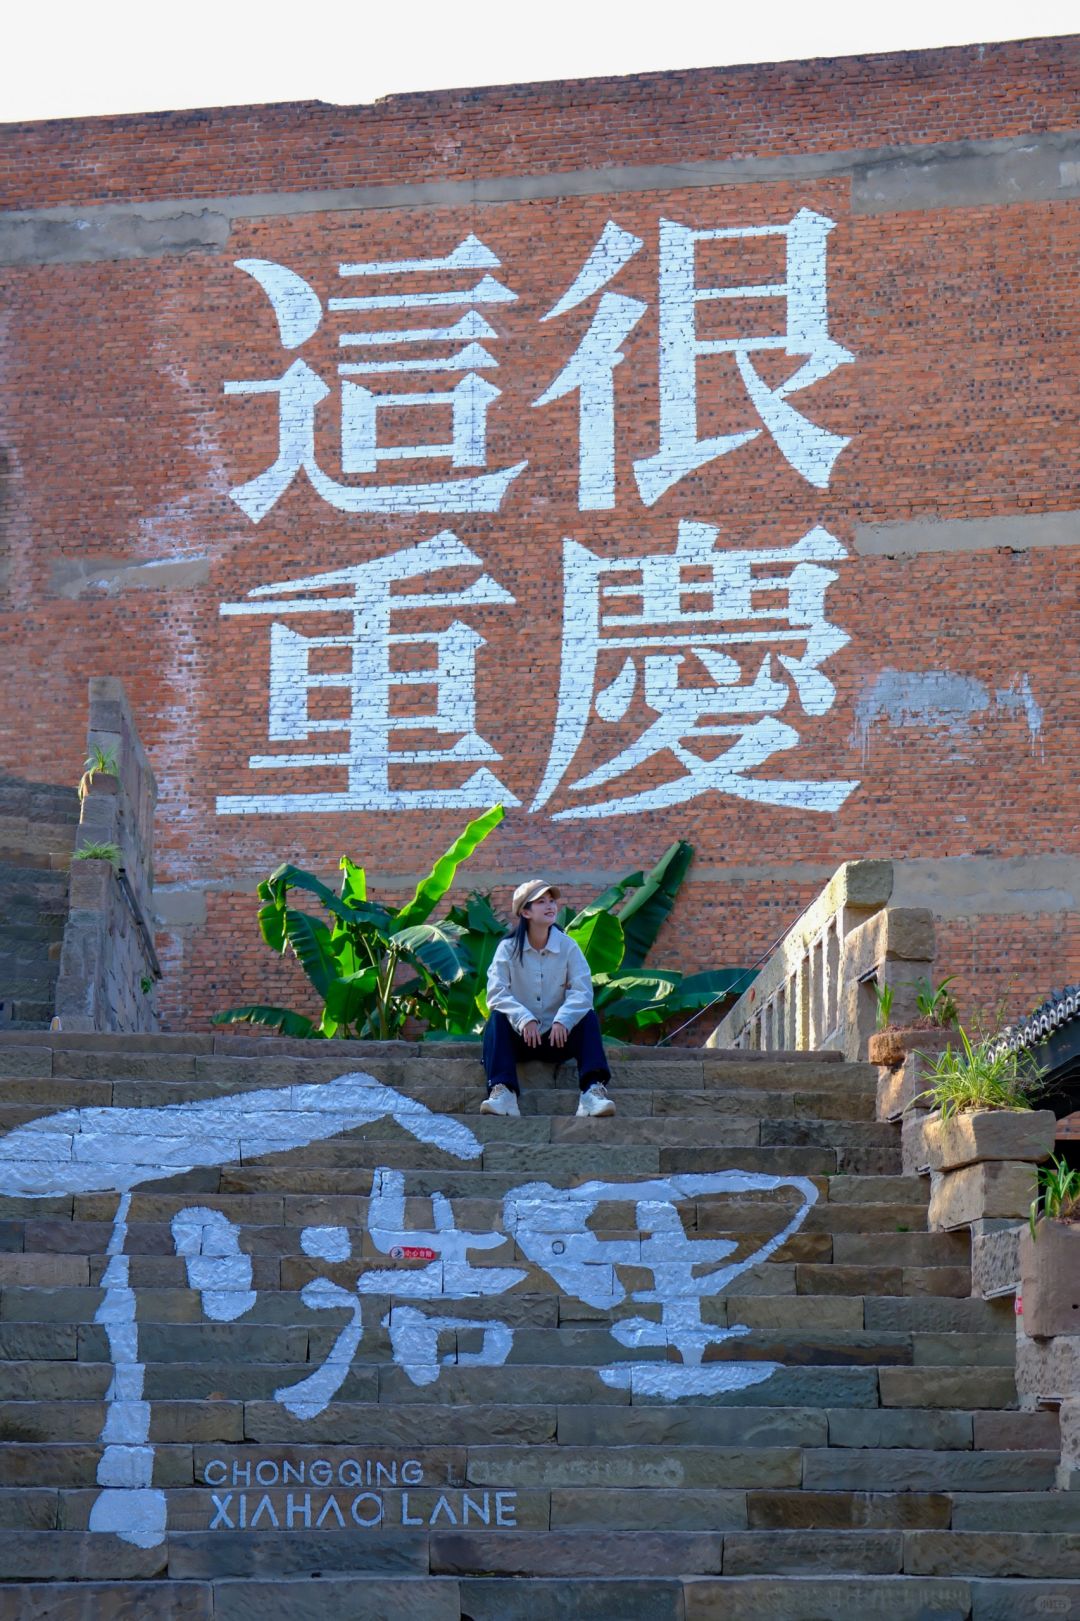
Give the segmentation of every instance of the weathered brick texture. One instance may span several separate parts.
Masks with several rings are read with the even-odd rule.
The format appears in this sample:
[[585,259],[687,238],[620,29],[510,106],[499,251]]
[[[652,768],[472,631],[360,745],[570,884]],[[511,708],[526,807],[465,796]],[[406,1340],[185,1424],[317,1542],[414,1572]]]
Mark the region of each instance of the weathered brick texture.
[[[159,783],[155,862],[161,902],[162,1014],[174,1025],[201,1021],[225,1002],[283,997],[295,980],[256,941],[253,881],[285,858],[331,874],[342,849],[365,862],[390,894],[403,894],[469,813],[459,809],[395,809],[295,815],[218,815],[217,796],[341,791],[342,767],[252,771],[251,756],[343,749],[342,731],[275,743],[267,732],[271,616],[220,614],[256,588],[385,558],[449,528],[512,600],[454,611],[485,639],[476,654],[476,732],[491,748],[490,770],[520,802],[474,864],[500,900],[525,872],[569,873],[573,897],[689,838],[700,870],[661,946],[670,959],[701,966],[752,962],[846,858],[1075,858],[1076,578],[1080,316],[1080,41],[1073,38],[891,56],[406,97],[352,109],[307,104],[8,127],[0,153],[0,438],[0,691],[9,767],[31,777],[72,783],[79,774],[87,673],[123,679]],[[836,698],[776,710],[800,741],[748,771],[749,781],[859,782],[836,812],[770,805],[716,789],[648,813],[554,822],[557,811],[670,782],[682,769],[666,749],[590,794],[569,787],[638,738],[657,717],[638,684],[620,720],[591,718],[574,765],[542,809],[531,810],[556,732],[563,623],[562,542],[571,538],[604,560],[672,554],[681,520],[718,526],[720,551],[790,547],[819,525],[842,545],[824,615],[850,639],[820,663]],[[446,275],[339,281],[338,264],[444,257],[472,233],[499,258],[491,274],[517,298],[483,310],[495,333],[484,472],[528,461],[494,512],[348,513],[333,508],[301,473],[257,525],[228,494],[272,465],[277,452],[278,396],[226,396],[226,380],[276,380],[299,355],[331,388],[316,415],[315,455],[327,476],[354,489],[376,477],[342,470],[338,366],[342,331],[451,323],[465,308],[332,316],[329,297],[447,287]],[[785,225],[802,209],[827,217],[827,332],[853,356],[789,399],[808,422],[851,440],[817,487],[790,464],[754,409],[730,351],[697,360],[699,437],[759,430],[643,503],[632,464],[657,452],[664,380],[658,365],[658,224],[666,218],[699,231]],[[957,972],[968,1003],[1028,1005],[1054,982],[1077,977],[1078,862],[1071,876],[1017,907],[994,893],[944,911],[941,970]],[[606,290],[646,305],[614,370],[615,506],[580,510],[577,394],[534,408],[589,330],[597,298],[544,323],[610,220],[643,243]],[[327,310],[320,328],[295,350],[283,348],[267,296],[236,260],[285,265],[309,282]],[[697,244],[698,287],[779,283],[785,260],[775,237]],[[785,298],[697,303],[699,339],[783,332]],[[379,444],[441,443],[447,436],[445,408],[378,414]],[[433,459],[379,462],[377,482],[402,485],[477,473]],[[475,763],[392,768],[392,787],[459,787]],[[355,378],[377,392],[449,390],[461,372]],[[777,388],[806,357],[753,355],[766,387]],[[391,716],[423,713],[431,688],[395,688]],[[342,717],[340,688],[309,694],[312,719]],[[340,614],[281,621],[308,635],[341,633]],[[395,590],[467,588],[481,569]],[[429,733],[398,731],[393,748],[430,748]],[[760,590],[754,608],[782,611],[782,592]],[[422,669],[425,657],[401,646],[394,667]],[[752,649],[738,655],[743,685],[759,672]],[[917,526],[889,555],[889,524]],[[426,609],[408,628],[446,628]],[[620,674],[609,652],[596,691]]]

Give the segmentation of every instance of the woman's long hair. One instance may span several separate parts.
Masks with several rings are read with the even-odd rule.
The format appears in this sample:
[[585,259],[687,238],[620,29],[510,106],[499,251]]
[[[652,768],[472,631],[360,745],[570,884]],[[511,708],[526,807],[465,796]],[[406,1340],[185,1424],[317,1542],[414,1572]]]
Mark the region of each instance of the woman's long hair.
[[[528,933],[528,920],[523,916],[519,916],[516,924],[509,932],[509,937],[512,941],[511,956],[516,955],[519,961],[523,960],[523,952]],[[553,923],[551,927],[551,932],[560,932],[557,925]]]

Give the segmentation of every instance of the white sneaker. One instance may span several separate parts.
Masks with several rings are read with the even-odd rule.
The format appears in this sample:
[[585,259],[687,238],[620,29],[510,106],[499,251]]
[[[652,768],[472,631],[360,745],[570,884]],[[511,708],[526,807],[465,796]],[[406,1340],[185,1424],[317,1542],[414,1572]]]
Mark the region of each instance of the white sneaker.
[[615,1104],[609,1095],[605,1084],[597,1082],[593,1084],[581,1094],[576,1114],[579,1117],[604,1117],[614,1115],[616,1111]]
[[480,1113],[513,1117],[520,1117],[520,1111],[516,1094],[500,1083],[495,1085],[480,1106]]

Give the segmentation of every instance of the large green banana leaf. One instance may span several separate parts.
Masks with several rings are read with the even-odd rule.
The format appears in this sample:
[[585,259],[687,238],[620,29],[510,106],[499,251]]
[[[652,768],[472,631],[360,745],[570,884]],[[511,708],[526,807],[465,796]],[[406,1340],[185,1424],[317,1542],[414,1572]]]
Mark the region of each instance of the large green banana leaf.
[[339,965],[333,950],[330,932],[326,925],[309,914],[288,908],[285,917],[285,931],[288,942],[316,991],[325,999],[328,987],[338,979]]
[[617,909],[626,941],[622,966],[627,969],[640,968],[674,905],[677,893],[693,860],[693,848],[687,841],[678,841],[669,848],[627,900]]
[[504,811],[502,805],[496,805],[468,824],[462,834],[435,863],[430,873],[418,884],[413,899],[399,911],[393,921],[394,928],[399,931],[424,922],[452,885],[458,866],[472,855],[476,848],[503,819]]
[[340,858],[339,867],[343,874],[341,890],[341,899],[351,906],[367,902],[365,869],[356,865],[346,854]]
[[449,984],[462,978],[468,970],[469,965],[459,943],[456,929],[424,923],[395,931],[389,938],[389,944],[418,962],[439,981]]
[[246,1023],[266,1027],[288,1037],[303,1039],[320,1037],[321,1033],[310,1018],[282,1008],[264,1005],[245,1005],[231,1008],[213,1015],[211,1023],[215,1025]]
[[[285,932],[285,906],[274,899],[266,899],[258,911],[258,921],[261,935],[268,946],[280,954],[284,953],[287,943]],[[260,894],[268,886],[260,884]]]
[[718,998],[733,994],[741,994],[757,976],[758,969],[729,968],[702,972],[683,977],[673,993],[672,1001],[668,1005],[671,1011],[688,1011],[706,1006]]
[[[610,911],[624,899],[628,890],[636,889],[646,881],[642,872],[636,872],[621,879],[572,916],[568,916],[566,924],[560,922],[559,926],[566,932],[575,925],[582,923],[589,917],[596,913]],[[569,908],[563,908],[564,912],[569,913]]]
[[[329,912],[346,924],[387,929],[393,926],[395,916],[386,908],[366,901],[362,893],[355,892],[350,885],[350,899],[340,898],[325,884],[312,873],[289,864],[283,864],[259,888],[260,895],[265,901],[274,903],[282,908],[286,905],[288,889],[299,889],[314,895],[324,904]],[[352,867],[352,873],[362,876],[362,869]],[[358,884],[355,889],[362,890],[364,885]]]
[[588,914],[582,923],[569,925],[566,932],[582,950],[592,974],[613,974],[619,967],[623,958],[624,947],[623,930],[618,918],[611,912],[603,910]]
[[335,1024],[356,1024],[373,1004],[373,998],[378,982],[378,971],[374,968],[369,968],[361,972],[333,980],[327,986],[325,994],[326,1011]]

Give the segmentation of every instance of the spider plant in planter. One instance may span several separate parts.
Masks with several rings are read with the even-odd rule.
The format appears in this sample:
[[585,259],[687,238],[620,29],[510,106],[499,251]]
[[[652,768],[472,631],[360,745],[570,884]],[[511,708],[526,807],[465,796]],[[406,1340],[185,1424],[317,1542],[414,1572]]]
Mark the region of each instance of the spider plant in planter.
[[930,1111],[923,1124],[924,1145],[930,1170],[953,1171],[980,1161],[1036,1162],[1047,1157],[1052,1147],[1055,1125],[1052,1111],[1034,1109],[1034,1101],[1043,1084],[1038,1069],[1028,1056],[1001,1049],[990,1036],[973,1043],[963,1027],[958,1025],[959,1048],[948,1046],[934,1061],[928,1072],[929,1086],[914,1102],[929,1104]]
[[84,770],[77,786],[77,793],[80,801],[86,798],[93,786],[94,780],[97,775],[110,778],[118,778],[119,768],[115,750],[111,748],[103,748],[97,744],[91,746],[87,757],[84,762]]
[[957,1006],[948,988],[956,976],[951,974],[935,985],[929,978],[921,978],[911,986],[916,992],[917,1019],[906,1026],[895,1026],[891,1023],[896,986],[885,983],[874,983],[873,988],[877,1009],[876,1032],[869,1040],[868,1053],[870,1061],[882,1066],[897,1067],[913,1051],[922,1051],[924,1057],[947,1043],[947,1033],[960,1022]]
[[1020,1233],[1021,1320],[1028,1336],[1080,1335],[1080,1171],[1055,1158],[1038,1172],[1038,1193],[1031,1205],[1029,1226]]

